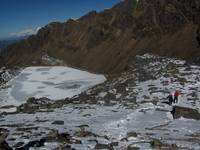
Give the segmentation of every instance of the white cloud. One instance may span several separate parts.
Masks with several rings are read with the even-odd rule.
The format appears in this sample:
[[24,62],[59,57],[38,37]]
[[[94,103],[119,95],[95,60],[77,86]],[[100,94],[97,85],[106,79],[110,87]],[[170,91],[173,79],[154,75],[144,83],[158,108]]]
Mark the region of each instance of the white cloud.
[[12,32],[9,34],[11,38],[12,37],[21,37],[31,35],[37,34],[38,30],[42,27],[38,27],[35,29],[27,29],[17,32]]

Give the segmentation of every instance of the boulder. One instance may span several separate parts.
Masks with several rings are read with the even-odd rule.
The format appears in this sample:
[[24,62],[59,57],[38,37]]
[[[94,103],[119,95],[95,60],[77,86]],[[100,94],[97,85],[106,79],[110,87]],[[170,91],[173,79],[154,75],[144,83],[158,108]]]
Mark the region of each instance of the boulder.
[[190,108],[183,107],[179,106],[174,106],[171,112],[173,116],[174,119],[177,119],[181,117],[188,118],[186,119],[191,119],[200,120],[200,112],[199,114],[198,110]]
[[153,149],[157,149],[161,150],[159,149],[164,150],[178,150],[179,149],[176,144],[167,144],[163,143],[159,140],[157,139],[153,139],[150,143],[150,144]]
[[98,137],[98,135],[96,135],[96,134],[86,130],[85,128],[81,128],[79,132],[78,130],[74,135],[78,137]]
[[45,138],[47,142],[55,142],[71,144],[80,144],[83,143],[79,140],[74,138],[68,133],[67,132],[63,133],[59,133],[58,130],[52,130],[47,136],[46,138]]
[[26,103],[23,104],[17,107],[17,109],[16,113],[21,113],[19,112],[26,113],[33,113],[42,111],[42,109],[47,109],[48,107],[48,111],[51,111],[51,107],[52,109],[54,108],[58,108],[62,107],[64,103],[66,103],[68,102],[64,100],[60,100],[56,101],[56,102],[45,97],[39,98],[38,99],[33,97],[31,98],[29,98]]
[[21,147],[24,145],[24,142],[19,142],[17,143],[12,147],[16,148]]
[[99,143],[95,145],[94,150],[114,150],[114,149],[111,144],[101,144]]
[[6,139],[8,135],[7,130],[1,128],[0,131],[0,150],[12,150],[12,149],[8,144],[6,141]]
[[140,148],[130,145],[127,147],[127,150],[139,150]]
[[160,149],[161,148],[163,144],[160,140],[154,139],[155,140],[151,141],[150,145],[151,143],[151,147]]
[[2,141],[4,142],[0,143],[0,150],[13,150],[8,144],[6,141]]
[[133,137],[137,137],[137,133],[135,132],[130,132],[128,133],[127,134],[127,138]]
[[60,120],[55,120],[57,121],[52,122],[52,124],[57,125],[64,125],[64,121]]
[[69,145],[62,145],[58,147],[53,150],[75,150],[75,148],[73,148]]
[[44,144],[46,141],[46,139],[41,139],[39,140],[31,141],[24,145],[23,147],[17,148],[14,150],[28,150],[32,147],[40,147],[44,146]]

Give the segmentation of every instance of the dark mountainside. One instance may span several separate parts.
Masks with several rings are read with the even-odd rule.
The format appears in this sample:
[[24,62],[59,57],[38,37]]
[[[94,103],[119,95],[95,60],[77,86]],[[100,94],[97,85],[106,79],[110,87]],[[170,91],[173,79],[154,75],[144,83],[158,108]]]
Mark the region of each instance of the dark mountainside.
[[43,28],[39,30],[38,34],[27,39],[12,45],[5,49],[1,59],[1,65],[12,66],[18,66],[41,65],[41,56],[47,53],[50,56],[61,59],[70,66],[83,68],[92,71],[104,73],[115,73],[124,70],[131,60],[135,55],[149,52],[165,56],[181,58],[191,61],[200,62],[200,8],[200,0],[139,0],[139,3],[135,0],[125,0],[112,8],[99,13],[93,11],[77,20],[69,20],[63,23],[55,22],[51,23]]
[[8,40],[10,41],[5,40],[1,40],[3,41],[0,41],[0,49],[2,49],[9,45],[14,43],[15,42]]

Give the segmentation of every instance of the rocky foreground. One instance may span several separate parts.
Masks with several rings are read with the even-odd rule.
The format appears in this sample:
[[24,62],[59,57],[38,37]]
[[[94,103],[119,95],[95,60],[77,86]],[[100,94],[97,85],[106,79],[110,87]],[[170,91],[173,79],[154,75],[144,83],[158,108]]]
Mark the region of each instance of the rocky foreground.
[[[76,149],[85,150],[94,149],[98,150],[103,149],[116,150],[157,149],[200,149],[200,96],[199,92],[200,76],[200,67],[189,64],[184,61],[145,54],[134,58],[127,70],[119,75],[109,77],[107,81],[74,97],[55,101],[47,98],[39,98],[41,99],[31,98],[25,103],[17,107],[15,112],[3,112],[0,116],[0,150],[6,150],[12,149],[21,150],[69,150]],[[167,97],[169,93],[177,89],[181,91],[179,103],[172,106],[168,105]],[[13,106],[4,106],[0,110],[4,110]]]

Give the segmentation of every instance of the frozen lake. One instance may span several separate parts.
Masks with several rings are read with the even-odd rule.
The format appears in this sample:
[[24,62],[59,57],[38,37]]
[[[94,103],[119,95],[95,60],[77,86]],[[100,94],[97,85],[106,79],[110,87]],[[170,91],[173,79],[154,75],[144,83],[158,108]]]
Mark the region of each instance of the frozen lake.
[[93,86],[101,83],[105,81],[106,79],[103,75],[99,75],[90,73],[85,71],[82,71],[68,67],[55,66],[53,67],[30,67],[26,68],[17,76],[6,84],[7,88],[4,89],[0,91],[0,96],[1,106],[4,105],[17,105],[22,103],[26,101],[28,98],[33,97],[39,98],[42,97],[46,97],[55,100],[62,99],[68,97],[72,97],[84,91]]

